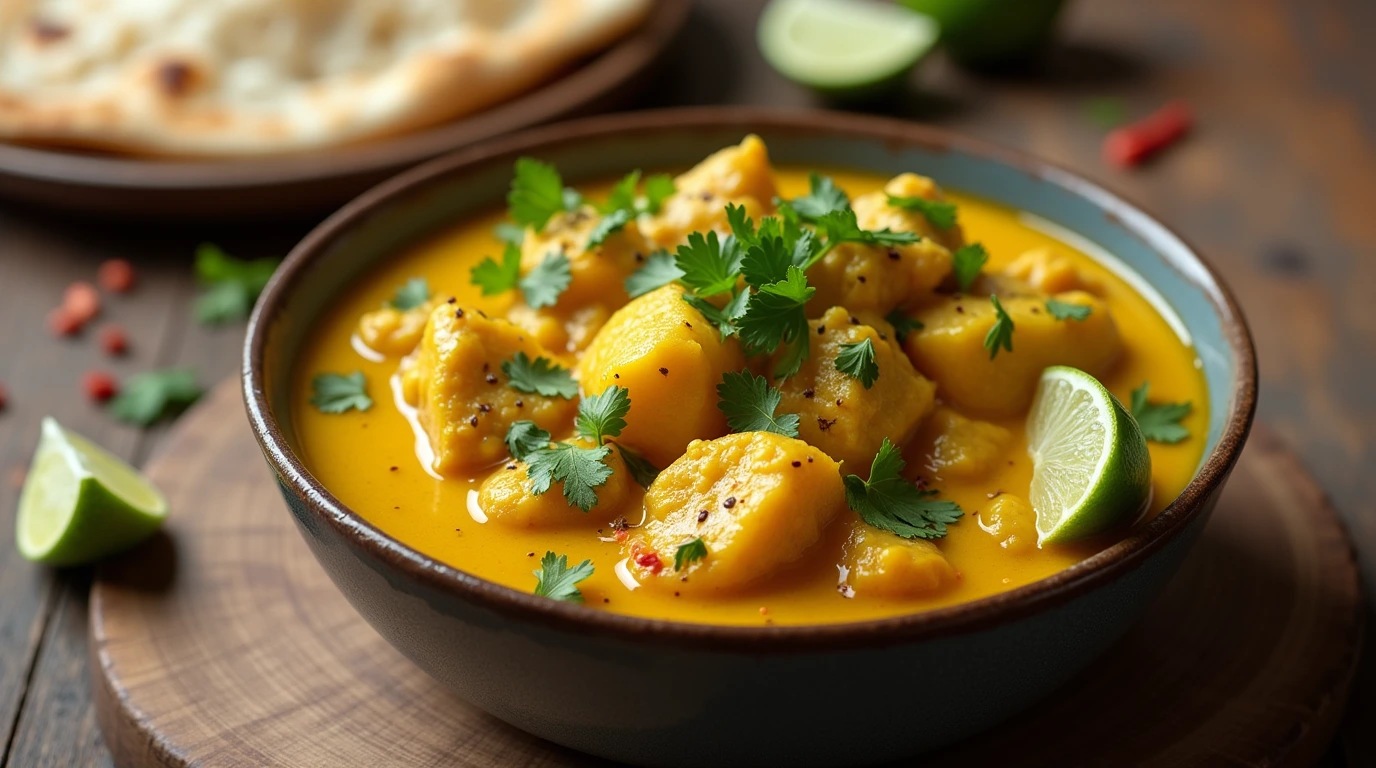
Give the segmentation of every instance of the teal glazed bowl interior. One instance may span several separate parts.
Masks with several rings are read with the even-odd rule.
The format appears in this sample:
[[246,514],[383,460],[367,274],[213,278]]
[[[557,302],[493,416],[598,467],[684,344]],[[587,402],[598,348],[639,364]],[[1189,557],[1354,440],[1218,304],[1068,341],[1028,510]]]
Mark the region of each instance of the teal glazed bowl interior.
[[[911,123],[830,113],[792,113],[714,108],[613,115],[538,129],[433,161],[371,190],[319,226],[290,255],[255,307],[245,351],[243,381],[249,419],[297,524],[317,559],[360,614],[402,653],[469,702],[522,729],[576,750],[643,765],[860,765],[908,756],[975,734],[1026,708],[1064,683],[1115,641],[1171,577],[1205,525],[1251,425],[1257,389],[1251,337],[1228,290],[1184,241],[1139,209],[1078,176],[1026,157]],[[1060,573],[1006,593],[942,609],[874,621],[810,626],[715,626],[639,618],[558,602],[488,582],[412,550],[377,529],[332,496],[300,461],[289,415],[291,368],[313,322],[332,301],[382,260],[472,214],[502,205],[515,158],[528,154],[556,164],[571,184],[619,176],[630,169],[681,169],[752,131],[764,137],[775,164],[843,167],[892,175],[906,170],[932,176],[945,186],[1025,210],[1074,233],[1083,248],[1114,254],[1174,309],[1197,350],[1208,383],[1210,419],[1206,452],[1195,478],[1166,510],[1115,545]]]

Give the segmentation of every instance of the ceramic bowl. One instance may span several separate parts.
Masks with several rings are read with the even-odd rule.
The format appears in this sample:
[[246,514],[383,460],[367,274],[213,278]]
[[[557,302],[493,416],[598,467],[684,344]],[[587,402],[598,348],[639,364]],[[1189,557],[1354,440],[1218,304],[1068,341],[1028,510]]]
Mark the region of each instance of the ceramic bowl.
[[[575,749],[636,764],[677,766],[865,764],[919,753],[986,729],[1052,692],[1114,642],[1172,576],[1206,522],[1248,433],[1254,411],[1256,376],[1253,346],[1239,309],[1219,278],[1186,243],[1148,214],[1081,177],[1027,157],[912,123],[849,115],[712,108],[615,115],[538,129],[438,159],[374,188],[327,220],[294,249],[262,296],[250,323],[242,378],[250,421],[293,516],[315,556],[359,613],[402,653],[465,699],[521,729]],[[1141,287],[1171,304],[1198,352],[1209,387],[1208,448],[1194,480],[1164,512],[1118,543],[1063,572],[1006,593],[956,606],[882,620],[817,626],[711,626],[629,617],[550,600],[489,582],[406,547],[352,512],[315,479],[300,459],[289,411],[289,371],[314,319],[356,279],[393,253],[474,213],[501,205],[515,158],[531,154],[555,163],[571,182],[616,177],[628,170],[685,167],[752,131],[763,136],[776,163],[861,169],[888,175],[911,170],[1038,216],[1090,253],[1112,253],[1141,277]]]

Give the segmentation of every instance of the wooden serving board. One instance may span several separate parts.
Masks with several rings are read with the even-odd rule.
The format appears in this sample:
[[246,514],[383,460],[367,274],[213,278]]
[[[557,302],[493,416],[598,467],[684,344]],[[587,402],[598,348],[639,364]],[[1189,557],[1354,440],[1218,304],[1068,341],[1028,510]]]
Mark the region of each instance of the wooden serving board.
[[[373,768],[383,765],[477,767],[595,765],[598,761],[528,736],[462,702],[394,651],[353,611],[310,555],[288,514],[246,424],[236,384],[226,384],[179,424],[147,471],[169,496],[173,511],[166,533],[101,571],[90,602],[93,684],[99,722],[118,766]],[[1310,764],[1323,752],[1340,718],[1363,634],[1357,572],[1349,542],[1321,490],[1270,433],[1257,429],[1212,520],[1178,577],[1127,637],[1064,691],[1005,725],[922,761],[925,766],[1176,765],[1297,766]]]

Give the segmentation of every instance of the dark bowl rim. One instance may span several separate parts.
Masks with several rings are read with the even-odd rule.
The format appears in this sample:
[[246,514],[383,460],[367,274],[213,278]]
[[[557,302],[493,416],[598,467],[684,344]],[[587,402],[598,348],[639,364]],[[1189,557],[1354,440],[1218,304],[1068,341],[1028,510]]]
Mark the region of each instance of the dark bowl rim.
[[[320,224],[294,248],[262,294],[249,321],[243,359],[242,384],[249,421],[265,455],[284,486],[320,524],[328,526],[363,557],[426,588],[517,621],[537,623],[554,630],[705,649],[778,652],[894,645],[982,630],[1040,613],[1097,589],[1136,568],[1181,533],[1200,514],[1236,464],[1253,421],[1257,390],[1256,358],[1251,335],[1236,300],[1211,265],[1187,241],[1141,209],[1078,174],[1030,156],[929,126],[887,118],[821,111],[739,107],[692,107],[605,115],[536,128],[439,157],[372,188]],[[393,199],[442,178],[461,174],[471,167],[559,146],[626,133],[679,132],[696,129],[778,130],[841,135],[939,152],[954,150],[1013,166],[1087,199],[1151,247],[1209,297],[1237,364],[1226,421],[1221,437],[1185,490],[1159,515],[1131,535],[1068,569],[1010,591],[951,606],[887,618],[835,624],[742,626],[704,624],[629,616],[551,600],[491,582],[437,561],[393,539],[347,508],[314,479],[287,442],[266,395],[264,363],[269,333],[309,262]],[[1172,255],[1182,247],[1195,264],[1183,264]]]

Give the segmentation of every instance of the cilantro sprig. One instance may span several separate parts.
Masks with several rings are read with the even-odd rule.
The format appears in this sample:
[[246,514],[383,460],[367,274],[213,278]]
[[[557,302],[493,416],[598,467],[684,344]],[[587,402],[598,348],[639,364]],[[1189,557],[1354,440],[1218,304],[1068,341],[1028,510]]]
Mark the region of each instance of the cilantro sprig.
[[1142,385],[1131,393],[1131,414],[1138,424],[1147,440],[1170,444],[1178,443],[1190,437],[1190,431],[1179,423],[1192,412],[1192,403],[1188,401],[1179,403],[1152,403],[1148,401],[1149,382],[1144,381]]
[[195,271],[197,280],[204,289],[195,302],[194,315],[201,324],[216,325],[245,319],[281,261],[273,258],[265,258],[248,261],[232,258],[216,245],[205,243],[198,247],[195,254]]
[[656,251],[649,256],[641,267],[624,281],[624,287],[628,295],[633,298],[643,295],[680,279],[685,274],[676,265],[674,256],[665,251]]
[[814,223],[828,214],[850,208],[850,201],[845,192],[835,185],[834,181],[829,177],[814,172],[809,174],[809,194],[789,201],[789,205],[803,220]]
[[629,411],[630,401],[627,389],[613,386],[597,395],[584,398],[580,403],[576,423],[577,434],[595,444],[590,448],[566,442],[552,443],[550,434],[530,421],[516,421],[509,427],[505,440],[513,458],[526,463],[532,493],[537,496],[547,492],[555,482],[562,483],[565,501],[586,513],[599,502],[595,488],[605,485],[614,470],[605,461],[612,449],[603,442],[608,438],[618,436],[626,423],[624,418]]
[[921,197],[887,195],[888,205],[906,210],[916,211],[922,215],[934,226],[940,229],[949,229],[955,226],[957,219],[957,209],[955,205],[945,201],[931,200]]
[[571,264],[564,253],[547,253],[542,262],[524,276],[519,279],[518,284],[527,305],[533,309],[537,309],[556,304],[560,295],[567,289],[572,280]]
[[737,322],[744,314],[751,295],[750,291],[742,290],[733,293],[731,297],[721,308],[692,293],[684,293],[681,298],[699,311],[707,321],[717,328],[723,341],[739,332]]
[[1053,298],[1045,302],[1046,309],[1056,320],[1067,320],[1084,321],[1092,314],[1092,306],[1060,301]]
[[674,571],[680,571],[685,567],[695,561],[706,559],[708,552],[703,538],[699,537],[676,547],[674,561]]
[[744,313],[737,322],[740,338],[751,354],[767,354],[784,345],[785,351],[775,367],[775,377],[784,378],[795,375],[810,353],[809,327],[804,307],[817,290],[810,286],[802,269],[790,264],[784,280],[759,286],[758,291],[749,298]]
[[782,398],[780,391],[770,385],[766,377],[753,375],[749,370],[737,372],[727,372],[717,387],[719,399],[718,407],[726,416],[729,427],[736,432],[763,431],[776,433],[789,437],[798,437],[800,418],[798,414],[775,414]]
[[852,474],[844,479],[848,506],[868,524],[907,539],[937,539],[947,535],[947,526],[958,521],[964,511],[953,501],[934,499],[935,491],[920,491],[914,484],[901,476],[906,464],[901,455],[901,451],[885,438],[872,463],[869,481]]
[[360,370],[347,375],[332,373],[322,373],[312,379],[312,396],[310,400],[322,413],[333,414],[340,414],[352,409],[366,411],[374,404],[367,392],[365,376]]
[[738,242],[733,235],[720,239],[715,231],[710,231],[705,234],[698,232],[690,233],[685,244],[678,246],[675,265],[682,274],[680,281],[694,290],[698,296],[708,297],[734,290],[740,276],[743,253]]
[[894,232],[887,228],[880,230],[866,230],[859,227],[855,210],[847,208],[829,213],[819,218],[816,223],[819,231],[825,234],[828,246],[832,246],[845,242],[852,242],[870,245],[887,247],[914,244],[921,240],[921,236],[911,232]]
[[900,344],[904,343],[908,335],[913,332],[924,328],[923,323],[915,318],[909,316],[902,309],[895,309],[884,318],[894,329],[897,340]]
[[403,311],[414,309],[421,306],[430,299],[431,294],[426,278],[411,278],[396,290],[393,297],[388,303],[390,307]]
[[567,602],[583,603],[585,599],[576,585],[591,576],[596,569],[590,560],[585,560],[573,567],[569,567],[567,555],[557,555],[551,551],[547,551],[540,561],[540,569],[533,572],[537,580],[533,594]]
[[591,441],[596,445],[601,445],[606,438],[619,436],[626,425],[625,417],[630,408],[629,390],[619,386],[611,386],[599,394],[586,397],[580,402],[575,424],[575,428],[579,436]]
[[527,393],[533,393],[548,397],[559,397],[570,399],[578,395],[578,386],[568,370],[543,357],[536,357],[533,361],[522,351],[518,351],[512,359],[504,361],[501,365],[502,372],[508,377],[508,385],[515,390]]
[[1001,349],[1011,353],[1013,351],[1012,340],[1014,329],[1014,322],[1000,302],[997,296],[991,294],[990,300],[995,312],[995,322],[986,334],[983,345],[989,352],[990,361],[995,359]]
[[652,175],[646,179],[644,197],[637,199],[636,192],[642,173],[638,168],[626,175],[615,185],[606,202],[598,207],[605,217],[593,228],[586,247],[591,248],[601,245],[608,236],[622,229],[635,217],[644,213],[658,213],[664,201],[676,191],[673,178],[665,174]]
[[988,259],[988,253],[980,243],[973,243],[958,248],[952,255],[952,267],[958,290],[962,293],[968,293]]
[[109,413],[117,420],[139,426],[147,426],[166,416],[174,415],[196,401],[203,393],[192,371],[185,369],[167,369],[141,373],[132,377],[126,382],[117,396],[108,405]]
[[859,380],[867,390],[871,388],[880,374],[879,367],[877,363],[875,350],[871,339],[866,338],[859,342],[843,344],[835,360],[835,368],[843,373]]
[[489,256],[470,270],[470,282],[479,287],[483,296],[496,295],[516,288],[520,280],[520,272],[521,252],[519,243],[507,241],[500,263]]
[[513,177],[507,198],[510,216],[515,223],[538,232],[558,213],[576,210],[582,203],[581,195],[575,190],[564,187],[561,175],[554,166],[528,157],[523,157],[516,160]]

